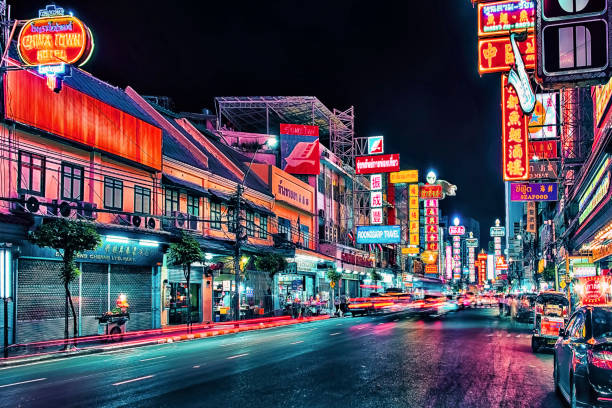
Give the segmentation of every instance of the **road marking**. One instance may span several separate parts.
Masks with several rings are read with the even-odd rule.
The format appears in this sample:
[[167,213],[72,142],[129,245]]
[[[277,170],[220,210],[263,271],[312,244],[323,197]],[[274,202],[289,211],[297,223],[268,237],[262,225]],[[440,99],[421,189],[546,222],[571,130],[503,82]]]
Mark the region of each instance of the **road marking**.
[[29,380],[25,381],[8,384],[2,385],[0,385],[0,388],[4,388],[18,385],[36,382],[43,381],[47,379],[45,378],[39,378],[37,379]]
[[193,369],[200,368],[200,365],[196,365],[192,367],[195,368]]
[[517,337],[515,338],[519,338],[522,336],[519,334],[515,336]]
[[507,336],[507,338],[511,337],[511,334],[507,334],[506,338]]
[[164,358],[167,356],[163,355],[165,356],[161,356],[149,358],[138,360],[141,362],[154,360]]
[[289,344],[293,345],[302,343],[305,341],[296,341]]
[[240,354],[229,357],[226,359],[233,359],[242,357],[247,355],[250,353],[242,353],[244,354]]
[[399,319],[395,319],[392,321],[396,322],[400,320]]
[[330,336],[334,336],[340,334],[340,332],[337,332],[330,334]]
[[148,379],[154,377],[154,375],[147,375],[149,376],[145,376],[132,379],[115,383],[111,384],[114,386],[116,386],[134,382],[139,381],[146,379]]
[[500,333],[498,333],[498,337],[501,337],[503,335]]
[[490,337],[495,335],[492,333],[488,334],[487,333],[487,337]]

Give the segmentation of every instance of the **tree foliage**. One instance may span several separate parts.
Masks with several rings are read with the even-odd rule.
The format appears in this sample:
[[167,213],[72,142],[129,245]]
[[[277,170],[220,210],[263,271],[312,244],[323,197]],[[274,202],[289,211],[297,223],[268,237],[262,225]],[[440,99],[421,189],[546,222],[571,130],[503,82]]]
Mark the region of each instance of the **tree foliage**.
[[32,243],[41,247],[48,247],[57,250],[63,259],[63,267],[60,276],[63,284],[67,285],[77,277],[79,273],[75,263],[75,258],[78,253],[83,251],[96,249],[101,244],[101,238],[93,224],[85,221],[76,221],[63,218],[55,218],[47,221],[30,234],[29,239]]
[[549,282],[554,282],[555,278],[555,269],[554,265],[547,265],[541,274],[541,277],[544,281]]
[[268,272],[271,279],[273,278],[275,274],[288,268],[288,263],[286,259],[282,256],[278,254],[272,253],[266,253],[265,255],[257,256],[254,261],[256,269],[260,271],[264,271]]
[[180,241],[170,244],[168,254],[168,261],[173,265],[182,266],[184,270],[193,263],[202,261],[203,255],[200,245],[196,239],[191,235],[182,231]]
[[329,268],[327,272],[327,279],[336,284],[339,282],[342,276],[342,273],[333,268]]
[[372,270],[370,276],[371,276],[371,280],[375,282],[381,281],[383,278],[381,274],[377,271],[376,270]]

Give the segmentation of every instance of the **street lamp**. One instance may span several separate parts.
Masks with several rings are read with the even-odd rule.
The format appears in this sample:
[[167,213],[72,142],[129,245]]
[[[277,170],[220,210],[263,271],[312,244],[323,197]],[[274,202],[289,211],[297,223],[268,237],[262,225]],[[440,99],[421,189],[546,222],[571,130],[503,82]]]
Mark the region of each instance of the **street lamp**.
[[459,217],[455,217],[453,222],[455,226],[459,226],[460,225],[460,221]]

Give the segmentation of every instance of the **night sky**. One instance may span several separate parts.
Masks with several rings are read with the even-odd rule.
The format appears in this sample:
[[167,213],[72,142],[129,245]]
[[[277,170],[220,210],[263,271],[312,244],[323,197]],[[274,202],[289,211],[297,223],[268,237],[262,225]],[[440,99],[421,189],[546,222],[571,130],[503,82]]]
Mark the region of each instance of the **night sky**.
[[[84,68],[103,80],[120,87],[131,86],[144,95],[165,95],[173,98],[177,110],[198,111],[203,108],[214,110],[214,96],[287,95],[316,96],[330,108],[344,109],[355,105],[357,136],[385,135],[386,153],[399,152],[403,169],[418,168],[423,174],[433,168],[440,177],[458,186],[457,196],[444,200],[442,207],[444,214],[474,217],[480,221],[484,247],[488,228],[495,218],[504,217],[503,188],[501,179],[500,74],[477,75],[476,12],[469,0],[442,0],[408,1],[399,6],[385,1],[244,1],[132,1],[63,1],[55,4],[71,11],[92,28],[96,45],[93,57]],[[38,9],[46,5],[46,1],[10,0],[13,18],[26,19],[36,17]]]

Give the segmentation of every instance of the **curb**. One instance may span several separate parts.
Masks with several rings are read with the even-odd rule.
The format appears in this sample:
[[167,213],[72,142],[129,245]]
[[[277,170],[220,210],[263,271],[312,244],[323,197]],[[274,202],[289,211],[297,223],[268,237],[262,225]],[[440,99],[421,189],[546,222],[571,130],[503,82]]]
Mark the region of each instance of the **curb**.
[[61,351],[39,356],[16,359],[8,361],[0,361],[0,368],[18,366],[27,364],[81,356],[139,347],[161,344],[166,344],[207,338],[248,331],[259,330],[292,325],[309,323],[322,320],[326,320],[331,317],[325,316],[314,319],[298,321],[292,321],[269,323],[261,323],[257,325],[236,328],[207,331],[155,339],[153,340],[144,340],[141,342],[126,344],[119,344],[115,346],[105,346],[98,348],[90,348],[73,351]]

